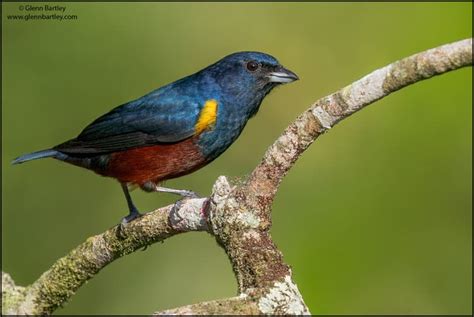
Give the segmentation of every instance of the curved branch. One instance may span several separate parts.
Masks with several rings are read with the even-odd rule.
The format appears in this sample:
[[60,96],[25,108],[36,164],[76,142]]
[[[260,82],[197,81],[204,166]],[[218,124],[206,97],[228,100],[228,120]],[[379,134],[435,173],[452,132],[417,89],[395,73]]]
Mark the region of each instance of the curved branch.
[[291,124],[267,151],[247,182],[239,186],[231,186],[225,177],[219,177],[214,186],[210,199],[193,199],[158,209],[129,224],[123,234],[125,238],[121,238],[116,227],[89,239],[59,260],[33,284],[25,288],[16,286],[9,276],[2,272],[2,313],[7,314],[49,314],[69,299],[77,289],[115,259],[179,233],[190,231],[206,231],[214,235],[229,257],[239,286],[239,297],[191,305],[162,312],[166,314],[204,313],[233,314],[237,313],[256,314],[305,314],[310,313],[292,279],[291,269],[283,262],[282,255],[273,242],[269,232],[271,225],[271,206],[280,182],[295,162],[317,137],[351,114],[403,87],[424,79],[472,64],[472,39],[467,39],[423,52],[404,59],[377,70],[348,86],[317,101]]
[[[18,293],[17,288],[2,288],[3,301],[2,313],[16,315],[16,314],[39,315],[49,314],[66,302],[85,282],[97,274],[100,270],[113,261],[121,257],[177,234],[192,231],[207,231],[207,198],[185,200],[178,204],[167,206],[145,214],[140,218],[132,222],[121,230],[120,226],[116,226],[101,234],[89,238],[62,258],[58,260],[30,286],[23,288]],[[4,274],[7,282],[9,277],[2,272],[2,279]],[[14,295],[14,300],[9,300]],[[10,277],[12,286],[14,284]],[[14,294],[10,289],[15,290]]]

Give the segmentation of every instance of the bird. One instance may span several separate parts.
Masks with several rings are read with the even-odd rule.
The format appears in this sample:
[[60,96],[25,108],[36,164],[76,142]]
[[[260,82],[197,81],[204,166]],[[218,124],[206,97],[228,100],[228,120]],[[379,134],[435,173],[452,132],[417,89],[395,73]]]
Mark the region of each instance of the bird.
[[197,194],[189,190],[168,188],[160,186],[164,181],[189,174],[207,165],[224,152],[240,135],[249,119],[257,113],[264,98],[277,86],[295,81],[299,79],[295,73],[284,67],[272,56],[263,52],[245,51],[228,55],[200,71],[154,90],[139,98],[118,106],[96,119],[82,130],[77,137],[47,149],[19,156],[11,164],[18,164],[42,158],[51,158],[90,170],[102,176],[114,178],[120,183],[128,205],[128,215],[122,218],[121,224],[125,225],[142,215],[133,202],[130,193],[131,189],[138,187],[147,192],[164,192],[179,195],[184,198],[197,197]]

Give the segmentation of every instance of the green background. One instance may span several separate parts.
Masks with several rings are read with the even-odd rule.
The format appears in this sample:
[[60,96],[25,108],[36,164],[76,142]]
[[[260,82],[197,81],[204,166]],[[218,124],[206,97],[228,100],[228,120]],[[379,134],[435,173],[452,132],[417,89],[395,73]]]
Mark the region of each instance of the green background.
[[[77,14],[77,21],[8,21],[6,15],[20,13],[18,3],[2,3],[2,90],[2,209],[3,267],[21,286],[31,283],[57,259],[90,236],[114,226],[126,212],[126,204],[117,182],[51,159],[11,167],[10,160],[23,153],[52,146],[77,135],[86,124],[113,107],[198,70],[235,51],[256,50],[270,53],[299,75],[302,80],[275,90],[264,102],[258,115],[251,120],[237,142],[215,162],[191,175],[167,182],[170,187],[191,189],[207,196],[216,177],[223,174],[238,178],[249,174],[270,144],[294,118],[317,99],[343,87],[375,69],[419,51],[472,36],[472,3],[290,3],[88,3],[68,3],[66,14]],[[472,68],[465,68],[405,88],[345,120],[315,142],[300,159],[283,182],[274,203],[272,235],[294,272],[294,277],[310,309],[314,314],[417,314],[471,314],[472,278],[472,183]],[[113,262],[84,286],[58,314],[142,314],[191,303],[236,295],[236,283],[225,254],[208,234],[190,232]],[[174,202],[175,196],[134,191],[131,195],[142,212]]]

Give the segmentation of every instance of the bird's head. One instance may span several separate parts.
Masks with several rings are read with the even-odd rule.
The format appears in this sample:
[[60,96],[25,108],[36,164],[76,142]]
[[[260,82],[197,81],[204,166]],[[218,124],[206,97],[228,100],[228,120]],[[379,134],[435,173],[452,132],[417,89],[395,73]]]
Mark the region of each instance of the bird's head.
[[236,97],[246,99],[245,97],[254,99],[256,103],[260,103],[264,96],[270,92],[272,88],[278,85],[292,82],[299,79],[295,73],[285,68],[279,63],[277,59],[267,54],[259,52],[239,52],[228,55],[206,69],[206,73],[212,76],[213,78],[226,93]]
[[290,83],[298,79],[297,75],[280,64],[277,59],[270,55],[258,52],[238,52],[225,57],[213,65],[209,67],[215,78],[222,86],[231,89],[236,89],[234,86],[249,90],[257,89],[258,90],[268,90],[280,84]]

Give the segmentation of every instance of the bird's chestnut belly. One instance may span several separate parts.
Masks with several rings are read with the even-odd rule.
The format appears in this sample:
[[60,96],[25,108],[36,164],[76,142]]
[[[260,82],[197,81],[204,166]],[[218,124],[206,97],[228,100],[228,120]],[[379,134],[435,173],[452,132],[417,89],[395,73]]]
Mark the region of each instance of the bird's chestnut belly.
[[162,144],[138,148],[117,152],[111,154],[106,169],[97,172],[105,176],[113,177],[124,183],[131,183],[141,185],[150,182],[158,183],[161,181],[181,176],[192,172],[203,166],[208,162],[194,141],[194,137],[180,142],[171,144]]

